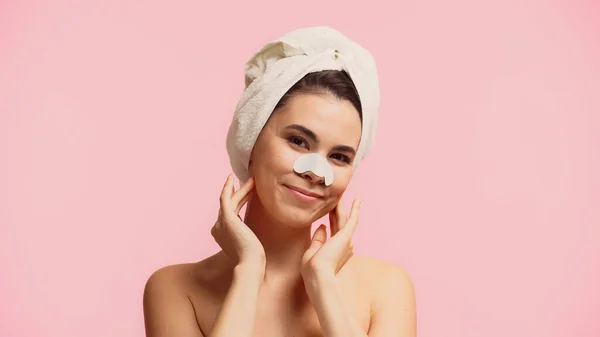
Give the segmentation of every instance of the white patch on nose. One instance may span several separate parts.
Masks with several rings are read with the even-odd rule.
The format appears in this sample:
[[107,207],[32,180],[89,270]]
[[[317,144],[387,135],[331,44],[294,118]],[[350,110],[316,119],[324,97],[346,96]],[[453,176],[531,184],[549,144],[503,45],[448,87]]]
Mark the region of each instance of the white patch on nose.
[[324,178],[326,186],[330,186],[333,182],[334,178],[334,174],[333,169],[329,163],[324,157],[317,153],[308,153],[302,155],[295,160],[293,167],[294,171],[298,173],[298,174],[302,174],[310,171],[317,176]]

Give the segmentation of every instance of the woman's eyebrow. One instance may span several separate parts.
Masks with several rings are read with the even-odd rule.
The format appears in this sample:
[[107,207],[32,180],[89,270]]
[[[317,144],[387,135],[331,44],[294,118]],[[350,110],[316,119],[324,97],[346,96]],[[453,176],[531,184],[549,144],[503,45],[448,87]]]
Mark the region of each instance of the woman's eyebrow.
[[[316,134],[311,130],[301,125],[296,124],[292,124],[288,126],[284,129],[290,129],[298,131],[304,134],[311,139],[314,143],[319,143],[319,140]],[[356,155],[356,151],[353,147],[345,145],[338,145],[333,148],[333,150],[342,152],[346,152],[352,154],[352,155]]]
[[353,156],[356,155],[356,150],[353,148],[349,146],[343,145],[338,145],[334,147],[333,150],[343,152],[351,153]]
[[318,144],[319,140],[315,133],[311,130],[301,125],[296,124],[292,124],[288,126],[287,125],[286,129],[291,129],[296,130],[303,133],[308,137],[314,142]]

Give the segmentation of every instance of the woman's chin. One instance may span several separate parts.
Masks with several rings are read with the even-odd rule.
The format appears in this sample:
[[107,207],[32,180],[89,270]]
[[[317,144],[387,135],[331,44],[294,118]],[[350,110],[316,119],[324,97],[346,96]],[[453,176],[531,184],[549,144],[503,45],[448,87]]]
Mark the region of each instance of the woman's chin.
[[309,210],[299,208],[295,207],[282,207],[277,213],[278,222],[279,221],[287,226],[294,228],[303,228],[311,225],[312,223],[320,218],[316,213]]
[[291,213],[287,216],[289,225],[293,227],[300,228],[306,227],[312,225],[316,221],[323,217],[323,212],[315,213],[310,213],[305,210],[299,210],[295,213]]

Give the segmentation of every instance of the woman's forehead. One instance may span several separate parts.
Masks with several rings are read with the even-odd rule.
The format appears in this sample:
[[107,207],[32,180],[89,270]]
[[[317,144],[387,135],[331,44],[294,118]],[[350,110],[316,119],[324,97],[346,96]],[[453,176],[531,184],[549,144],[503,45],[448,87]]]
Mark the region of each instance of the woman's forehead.
[[351,102],[344,100],[340,100],[330,95],[308,94],[301,94],[293,97],[279,114],[278,119],[285,124],[288,123],[302,124],[306,126],[312,126],[316,128],[340,126],[346,128],[356,126],[359,131],[361,122],[358,111],[354,107]]

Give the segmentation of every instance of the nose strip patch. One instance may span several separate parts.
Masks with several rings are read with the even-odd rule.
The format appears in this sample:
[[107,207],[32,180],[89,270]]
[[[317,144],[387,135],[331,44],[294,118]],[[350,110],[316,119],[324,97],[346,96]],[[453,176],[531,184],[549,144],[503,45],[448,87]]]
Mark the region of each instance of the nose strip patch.
[[293,167],[294,171],[299,174],[303,174],[309,171],[325,180],[325,185],[329,186],[333,183],[334,177],[333,169],[327,160],[322,156],[317,153],[308,153],[302,155],[295,160]]

